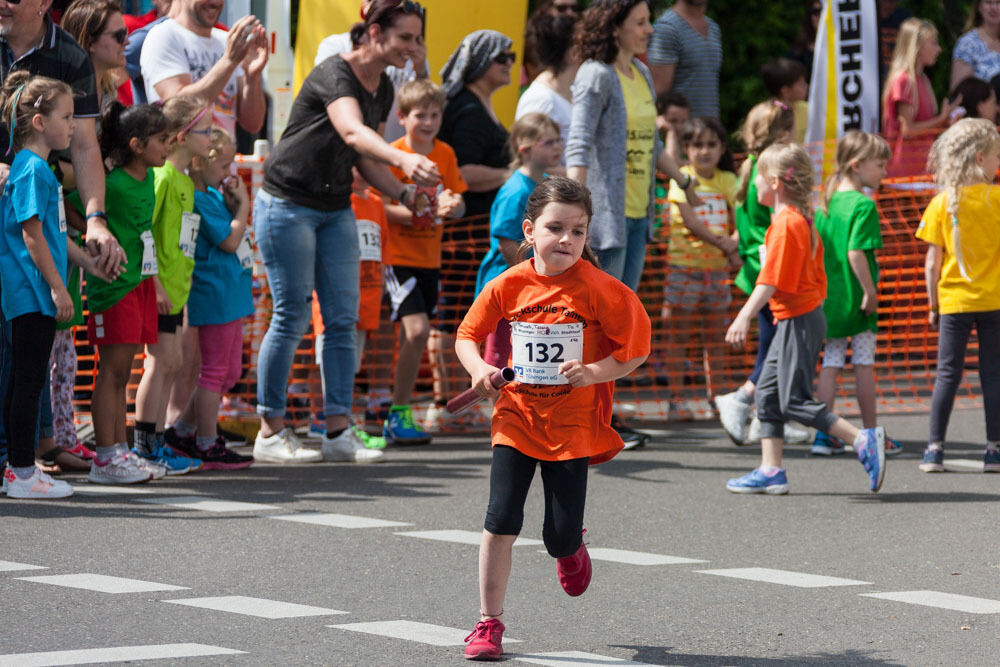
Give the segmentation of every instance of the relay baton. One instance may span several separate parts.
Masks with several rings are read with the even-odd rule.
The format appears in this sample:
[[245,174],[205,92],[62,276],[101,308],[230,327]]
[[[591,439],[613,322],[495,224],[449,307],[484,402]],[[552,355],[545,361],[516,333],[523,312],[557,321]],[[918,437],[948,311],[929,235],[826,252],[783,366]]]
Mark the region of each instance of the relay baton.
[[[476,393],[475,388],[470,388],[449,400],[446,406],[447,411],[454,415],[458,415],[485,398]],[[491,374],[489,379],[493,387],[497,389],[501,388],[515,379],[515,373],[513,369],[509,367],[505,367]]]

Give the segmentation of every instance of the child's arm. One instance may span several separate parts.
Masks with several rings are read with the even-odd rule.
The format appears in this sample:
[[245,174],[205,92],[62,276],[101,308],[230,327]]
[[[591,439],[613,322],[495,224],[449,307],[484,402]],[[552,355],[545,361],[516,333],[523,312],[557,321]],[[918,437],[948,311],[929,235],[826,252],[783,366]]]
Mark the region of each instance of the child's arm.
[[761,284],[757,284],[747,301],[741,309],[726,333],[725,341],[736,347],[743,346],[747,339],[751,321],[764,306],[777,290],[776,286]]
[[156,293],[157,311],[159,315],[168,315],[173,307],[172,302],[161,282],[158,276],[153,276],[155,292]]
[[682,173],[677,163],[669,153],[664,150],[659,155],[656,163],[657,169],[675,181],[680,187],[683,182],[687,185],[684,189],[689,204],[693,206],[699,206],[704,202],[696,195],[695,188],[698,183],[698,179],[693,176]]
[[248,196],[245,187],[239,178],[228,178],[223,185],[223,194],[227,204],[234,216],[230,223],[230,234],[217,246],[223,251],[229,253],[235,253],[245,234],[250,209]]
[[499,394],[499,390],[494,387],[490,381],[490,376],[499,369],[485,362],[481,356],[479,344],[475,341],[461,338],[455,342],[455,350],[460,362],[472,378],[471,386],[481,396],[487,398],[496,398]]
[[437,215],[441,218],[459,218],[463,216],[465,212],[465,203],[462,195],[454,193],[449,189],[444,189],[437,199],[438,206]]
[[928,296],[928,321],[932,328],[937,328],[939,313],[938,284],[940,279],[943,254],[943,247],[932,243],[928,247],[925,259],[925,279]]
[[511,239],[497,237],[500,252],[508,266],[514,266],[517,262],[517,255],[520,248],[521,242]]
[[729,236],[713,234],[697,214],[691,204],[682,202],[676,202],[680,211],[684,225],[695,237],[717,248],[724,254],[728,256],[737,250],[738,244]]
[[42,222],[36,215],[22,223],[22,236],[30,256],[35,265],[50,288],[52,298],[57,310],[56,319],[60,322],[65,322],[72,318],[74,308],[72,300],[55,265],[51,252],[43,232]]
[[648,355],[638,357],[622,362],[610,355],[603,359],[586,365],[579,360],[570,360],[562,363],[559,367],[559,373],[566,377],[570,385],[574,387],[582,387],[594,384],[613,381],[628,375],[647,360]]
[[855,276],[856,276],[864,291],[861,307],[862,312],[869,315],[877,312],[878,304],[877,292],[873,276],[870,269],[866,252],[862,250],[848,250],[848,262]]
[[107,282],[112,282],[114,278],[106,273],[98,261],[96,257],[90,255],[74,243],[71,239],[67,238],[67,251],[69,260],[74,264],[82,268],[88,273],[101,279]]

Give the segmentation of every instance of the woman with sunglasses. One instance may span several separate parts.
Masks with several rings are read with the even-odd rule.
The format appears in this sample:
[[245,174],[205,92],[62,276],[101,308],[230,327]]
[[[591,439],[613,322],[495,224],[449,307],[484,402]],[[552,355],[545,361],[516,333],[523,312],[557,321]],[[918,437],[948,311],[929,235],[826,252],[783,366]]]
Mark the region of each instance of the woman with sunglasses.
[[[649,70],[637,57],[646,52],[653,29],[650,22],[650,9],[647,0],[597,0],[585,13],[576,26],[575,47],[581,64],[574,81],[572,119],[565,153],[568,175],[590,188],[594,202],[594,212],[589,231],[589,239],[603,269],[635,291],[639,285],[653,213],[653,188],[657,169],[667,174],[688,192],[688,200],[693,206],[702,203],[693,192],[696,179],[682,173],[666,151],[656,131],[656,112],[654,88]],[[613,415],[612,424],[630,448],[643,444],[649,437],[629,428]]]
[[415,197],[414,186],[405,186],[391,174],[388,164],[398,168],[417,185],[433,187],[441,180],[435,164],[424,156],[395,149],[383,140],[382,130],[393,101],[393,86],[384,70],[389,66],[401,67],[420,52],[418,41],[423,32],[424,8],[410,0],[375,0],[362,21],[350,29],[354,50],[327,58],[309,73],[293,103],[287,128],[265,164],[265,177],[254,204],[253,221],[273,300],[273,315],[259,350],[257,396],[261,425],[254,447],[255,460],[279,463],[300,463],[320,461],[319,452],[305,449],[284,421],[289,373],[295,352],[310,323],[312,295],[315,289],[325,327],[322,357],[326,433],[322,442],[323,456],[330,460],[372,462],[381,458],[381,452],[366,449],[349,424],[353,398],[355,341],[359,302],[359,250],[357,229],[350,203],[353,167],[357,167],[366,181],[390,197],[412,208]]
[[120,5],[116,0],[75,0],[66,10],[62,18],[61,25],[80,45],[88,54],[93,65],[98,86],[98,96],[103,106],[114,98],[118,83],[125,78],[125,46],[129,40]]

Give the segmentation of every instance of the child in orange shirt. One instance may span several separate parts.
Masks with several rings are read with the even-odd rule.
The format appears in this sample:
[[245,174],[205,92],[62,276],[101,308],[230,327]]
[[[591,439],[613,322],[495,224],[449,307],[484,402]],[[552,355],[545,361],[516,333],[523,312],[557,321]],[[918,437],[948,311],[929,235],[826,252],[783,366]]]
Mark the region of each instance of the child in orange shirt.
[[871,491],[878,492],[885,474],[885,434],[881,427],[858,429],[829,410],[825,404],[813,398],[813,378],[827,326],[822,303],[827,295],[823,244],[811,220],[806,218],[814,181],[812,161],[805,150],[798,145],[779,143],[766,148],[758,157],[756,183],[759,204],[772,208],[774,213],[762,247],[762,268],[753,291],[727,332],[726,341],[735,346],[745,345],[751,321],[767,303],[778,325],[754,395],[761,425],[762,465],[743,477],[728,480],[727,489],[735,493],[784,494],[788,492],[787,475],[781,466],[784,424],[792,419],[854,444],[855,450],[869,477]]
[[[386,210],[389,226],[388,246],[389,258],[386,270],[386,287],[391,301],[392,319],[400,323],[400,343],[393,383],[393,403],[383,427],[383,436],[389,443],[407,445],[428,444],[431,436],[414,422],[410,405],[422,355],[431,335],[430,318],[436,314],[441,263],[442,217],[461,217],[465,209],[462,193],[467,189],[452,148],[437,138],[446,99],[443,90],[427,79],[417,79],[404,85],[399,91],[397,99],[400,119],[406,134],[391,145],[395,148],[424,155],[437,164],[441,177],[440,188],[415,188],[413,211],[397,202],[387,203]],[[441,363],[434,363],[436,385],[447,373]],[[401,170],[390,167],[396,177],[404,183],[412,183]]]
[[[493,452],[489,500],[479,559],[481,618],[466,641],[465,658],[496,659],[502,655],[503,604],[511,567],[512,546],[522,527],[524,504],[536,466],[540,464],[546,502],[542,536],[549,554],[557,559],[557,572],[562,587],[571,596],[581,595],[589,585],[592,565],[582,537],[588,466],[612,459],[623,447],[622,439],[610,425],[614,381],[628,374],[644,362],[649,353],[651,330],[649,317],[633,291],[598,268],[586,242],[592,207],[589,191],[575,180],[556,176],[539,184],[528,200],[523,225],[525,240],[521,249],[533,248],[534,258],[515,265],[486,285],[458,328],[456,349],[459,359],[472,378],[472,387],[483,397],[496,398],[492,423]],[[502,318],[511,321],[514,368],[519,381],[497,391],[488,379],[498,369],[482,360],[480,346]]]

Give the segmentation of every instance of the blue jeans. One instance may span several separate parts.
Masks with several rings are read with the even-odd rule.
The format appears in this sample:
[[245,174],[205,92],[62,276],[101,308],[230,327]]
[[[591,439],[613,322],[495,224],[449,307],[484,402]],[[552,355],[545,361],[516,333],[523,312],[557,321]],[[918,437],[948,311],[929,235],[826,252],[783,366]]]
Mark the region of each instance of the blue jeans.
[[647,217],[637,218],[626,217],[626,246],[622,247],[602,249],[595,251],[603,269],[609,274],[618,279],[635,291],[639,284],[644,265],[649,226]]
[[324,391],[324,412],[326,416],[351,414],[355,361],[355,342],[359,303],[359,268],[360,254],[354,214],[350,208],[327,212],[304,207],[259,190],[254,207],[255,237],[261,252],[273,301],[272,319],[261,344],[258,366],[257,412],[266,417],[284,416],[286,407],[288,378],[294,355],[310,323],[312,292],[316,292],[325,328],[322,352],[322,368]]

